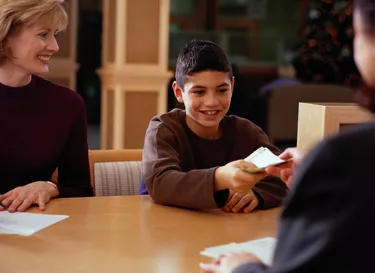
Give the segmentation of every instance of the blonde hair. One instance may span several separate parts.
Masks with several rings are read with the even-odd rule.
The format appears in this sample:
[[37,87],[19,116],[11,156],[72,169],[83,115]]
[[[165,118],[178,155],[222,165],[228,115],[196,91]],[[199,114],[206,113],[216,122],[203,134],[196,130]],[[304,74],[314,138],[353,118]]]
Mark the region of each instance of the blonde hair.
[[4,42],[5,40],[11,32],[20,27],[32,25],[43,16],[48,15],[52,20],[53,26],[58,25],[60,30],[64,30],[68,24],[68,16],[64,7],[64,0],[0,0],[0,60],[8,56],[8,55],[4,47]]

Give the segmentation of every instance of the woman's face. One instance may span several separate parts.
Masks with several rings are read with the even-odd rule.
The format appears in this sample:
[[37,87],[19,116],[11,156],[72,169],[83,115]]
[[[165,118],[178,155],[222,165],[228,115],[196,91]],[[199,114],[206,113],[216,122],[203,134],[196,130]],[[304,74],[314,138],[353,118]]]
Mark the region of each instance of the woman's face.
[[375,59],[375,28],[371,30],[366,29],[364,24],[363,17],[360,10],[356,9],[354,13],[354,28],[355,32],[354,45],[354,56],[356,64],[366,84],[374,88],[375,88],[375,65],[374,67]]
[[45,75],[49,70],[49,60],[54,53],[58,52],[59,48],[56,40],[56,36],[59,30],[52,27],[49,23],[52,21],[47,17],[41,17],[38,21],[31,25],[22,27],[16,30],[7,37],[5,41],[5,46],[10,50],[10,56],[9,60],[18,68],[24,72],[30,74]]

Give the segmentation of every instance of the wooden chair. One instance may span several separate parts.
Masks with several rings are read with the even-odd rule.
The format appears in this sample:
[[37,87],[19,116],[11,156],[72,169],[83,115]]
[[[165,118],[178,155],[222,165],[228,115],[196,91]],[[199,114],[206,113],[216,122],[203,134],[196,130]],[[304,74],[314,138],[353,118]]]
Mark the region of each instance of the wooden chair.
[[142,154],[143,150],[141,149],[114,149],[112,150],[89,150],[89,157],[90,169],[91,183],[93,187],[95,186],[94,179],[94,164],[98,162],[108,162],[131,161],[141,161],[142,159]]
[[[142,155],[143,149],[114,149],[112,150],[89,150],[89,158],[90,170],[91,184],[95,191],[95,181],[94,164],[100,162],[108,162],[131,161],[142,161]],[[58,170],[56,170],[53,175],[51,179],[52,181],[57,182]]]
[[137,195],[141,185],[142,178],[141,161],[122,161],[118,162],[98,162],[94,164],[94,174],[95,192],[95,196],[114,196],[133,195]]

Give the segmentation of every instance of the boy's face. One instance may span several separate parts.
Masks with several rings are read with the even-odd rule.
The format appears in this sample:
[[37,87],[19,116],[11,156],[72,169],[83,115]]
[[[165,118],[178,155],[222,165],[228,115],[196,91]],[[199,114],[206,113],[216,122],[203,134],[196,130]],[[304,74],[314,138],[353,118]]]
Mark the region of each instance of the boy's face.
[[195,73],[187,77],[187,81],[182,89],[176,82],[173,83],[173,87],[176,98],[179,102],[184,103],[186,112],[188,119],[188,124],[195,131],[195,127],[204,127],[200,129],[196,128],[198,131],[202,130],[209,130],[209,131],[218,129],[219,124],[229,109],[234,85],[234,77],[230,78],[228,72],[210,71],[201,71],[203,72]]

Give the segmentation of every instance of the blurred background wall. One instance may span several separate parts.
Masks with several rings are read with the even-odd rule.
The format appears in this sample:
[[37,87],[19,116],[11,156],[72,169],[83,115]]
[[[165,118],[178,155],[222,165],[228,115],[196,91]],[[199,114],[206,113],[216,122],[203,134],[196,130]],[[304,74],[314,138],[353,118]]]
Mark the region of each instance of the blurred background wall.
[[[228,54],[232,62],[236,81],[230,114],[236,114],[255,122],[267,131],[266,117],[267,107],[262,91],[266,85],[291,73],[294,80],[306,83],[332,84],[356,87],[360,80],[353,61],[352,47],[353,31],[351,27],[352,1],[347,0],[140,0],[68,0],[67,5],[70,16],[69,29],[59,37],[60,51],[53,60],[50,77],[55,82],[68,86],[82,95],[86,104],[89,127],[90,148],[142,148],[144,132],[152,116],[182,106],[175,101],[170,85],[172,81],[175,63],[180,47],[192,39],[207,39],[217,42]],[[290,67],[295,72],[289,73]]]

